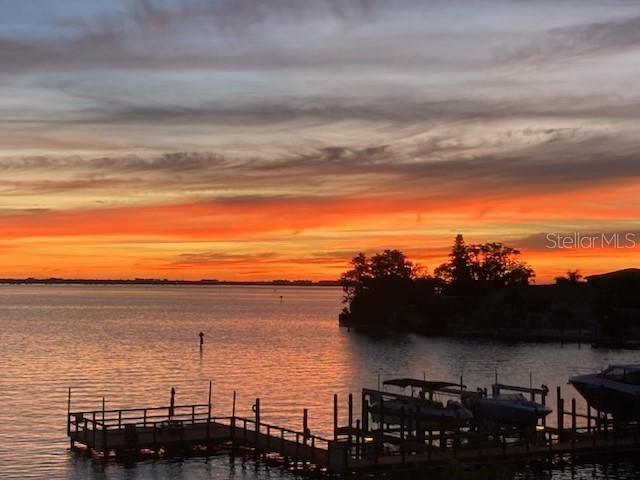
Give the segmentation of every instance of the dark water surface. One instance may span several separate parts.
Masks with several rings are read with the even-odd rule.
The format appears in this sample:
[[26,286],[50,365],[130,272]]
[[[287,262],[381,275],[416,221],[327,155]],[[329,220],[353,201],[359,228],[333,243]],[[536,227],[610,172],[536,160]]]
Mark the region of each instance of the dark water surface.
[[[178,461],[162,460],[141,462],[133,466],[96,461],[69,452],[65,429],[67,386],[72,386],[74,409],[99,409],[102,395],[107,399],[107,408],[167,405],[171,386],[177,389],[177,403],[206,403],[209,379],[214,383],[214,415],[230,415],[233,389],[238,391],[238,414],[248,414],[254,398],[260,396],[263,420],[300,429],[302,409],[308,407],[312,432],[327,435],[332,427],[332,395],[337,392],[344,401],[348,392],[358,393],[362,386],[376,386],[379,374],[382,378],[410,376],[455,380],[462,374],[470,387],[491,385],[497,370],[501,382],[527,385],[532,371],[534,384],[562,385],[567,399],[575,393],[566,383],[568,376],[619,362],[638,362],[638,352],[592,350],[589,346],[546,344],[506,344],[487,341],[399,336],[384,340],[337,329],[341,292],[332,288],[113,286],[0,286],[0,478],[147,479],[293,479],[293,474],[238,460],[232,466],[226,456]],[[640,478],[640,471],[629,459],[609,466],[591,465],[549,471],[524,466],[504,478],[586,478],[626,480]],[[202,330],[206,334],[204,351],[200,354],[197,333]]]

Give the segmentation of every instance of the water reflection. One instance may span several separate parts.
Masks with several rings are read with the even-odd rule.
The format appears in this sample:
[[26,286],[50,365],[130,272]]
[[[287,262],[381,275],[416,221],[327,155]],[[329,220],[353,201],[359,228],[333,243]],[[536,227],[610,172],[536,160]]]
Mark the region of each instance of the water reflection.
[[[634,352],[597,351],[572,345],[536,344],[505,344],[479,340],[428,338],[406,335],[377,338],[337,329],[336,316],[341,307],[339,289],[287,288],[284,301],[280,300],[281,291],[260,287],[158,287],[0,286],[0,440],[0,477],[119,479],[176,478],[292,478],[292,474],[237,460],[231,465],[227,456],[183,461],[145,461],[132,468],[114,462],[107,464],[68,454],[65,433],[66,387],[73,386],[72,404],[83,409],[100,408],[101,396],[106,396],[107,408],[166,405],[171,387],[176,387],[176,403],[207,402],[209,380],[213,381],[214,414],[229,415],[233,391],[237,389],[239,414],[247,415],[256,396],[261,398],[263,420],[300,428],[303,407],[309,409],[311,431],[327,435],[332,425],[332,395],[338,393],[341,399],[341,414],[346,415],[346,394],[354,393],[358,412],[360,387],[377,385],[378,377],[409,376],[457,380],[462,373],[468,386],[489,385],[497,372],[502,382],[528,385],[530,371],[535,384],[562,385],[568,398],[572,390],[565,382],[570,375],[612,363],[634,361]],[[631,464],[622,463],[618,470],[578,466],[579,477],[595,478],[634,478],[636,470]],[[518,478],[546,478],[533,471],[523,471]],[[203,350],[199,345],[199,331],[206,334]],[[553,478],[572,478],[565,473],[556,472]]]

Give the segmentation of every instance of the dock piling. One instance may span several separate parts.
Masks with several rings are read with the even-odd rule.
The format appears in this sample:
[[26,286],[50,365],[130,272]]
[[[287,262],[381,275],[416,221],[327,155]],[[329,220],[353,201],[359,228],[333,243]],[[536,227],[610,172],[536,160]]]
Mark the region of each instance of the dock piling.
[[337,442],[338,436],[338,395],[334,393],[333,400],[333,437]]

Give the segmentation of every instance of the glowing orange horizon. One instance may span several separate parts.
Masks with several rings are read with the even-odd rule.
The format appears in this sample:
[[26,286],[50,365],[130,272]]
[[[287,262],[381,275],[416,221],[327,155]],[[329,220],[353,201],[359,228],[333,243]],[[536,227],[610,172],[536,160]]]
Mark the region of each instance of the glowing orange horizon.
[[3,277],[72,277],[113,278],[156,277],[179,279],[217,278],[227,280],[262,280],[280,278],[335,279],[348,265],[349,259],[359,251],[371,253],[387,248],[398,248],[430,271],[444,261],[456,233],[464,233],[468,242],[501,241],[521,248],[524,259],[536,269],[538,283],[545,283],[570,269],[580,269],[585,275],[638,265],[640,257],[640,237],[635,248],[548,249],[537,236],[543,231],[592,231],[599,224],[603,231],[612,231],[627,219],[640,218],[640,205],[630,204],[622,205],[614,200],[639,193],[640,187],[631,185],[585,190],[579,198],[573,193],[542,193],[496,199],[449,198],[445,199],[376,197],[229,202],[198,202],[106,208],[39,211],[3,216],[0,225],[0,251],[3,256]]

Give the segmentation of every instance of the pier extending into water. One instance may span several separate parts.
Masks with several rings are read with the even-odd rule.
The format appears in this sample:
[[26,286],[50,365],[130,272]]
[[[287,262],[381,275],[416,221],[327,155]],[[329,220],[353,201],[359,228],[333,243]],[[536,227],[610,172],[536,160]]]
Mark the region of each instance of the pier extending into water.
[[[576,399],[571,399],[567,411],[561,389],[557,387],[556,427],[538,425],[534,430],[500,426],[490,430],[485,428],[422,428],[418,417],[412,422],[389,425],[372,422],[367,396],[371,390],[362,389],[360,418],[356,418],[352,394],[347,399],[347,425],[339,425],[339,398],[334,394],[333,411],[333,435],[329,438],[312,434],[309,428],[307,409],[303,410],[301,429],[297,430],[262,422],[260,416],[260,399],[255,400],[252,419],[235,414],[235,393],[231,416],[212,416],[210,389],[209,403],[128,409],[104,409],[88,411],[67,411],[67,430],[71,449],[78,449],[107,458],[112,455],[164,454],[174,456],[205,454],[222,445],[235,452],[240,450],[283,462],[291,468],[332,473],[360,472],[408,468],[425,469],[450,465],[482,465],[549,457],[566,454],[599,454],[640,451],[640,422],[618,422],[588,406],[587,412],[577,412]],[[515,387],[534,395],[543,390]],[[71,390],[69,390],[69,408],[71,403]],[[512,387],[501,385],[502,389]]]

